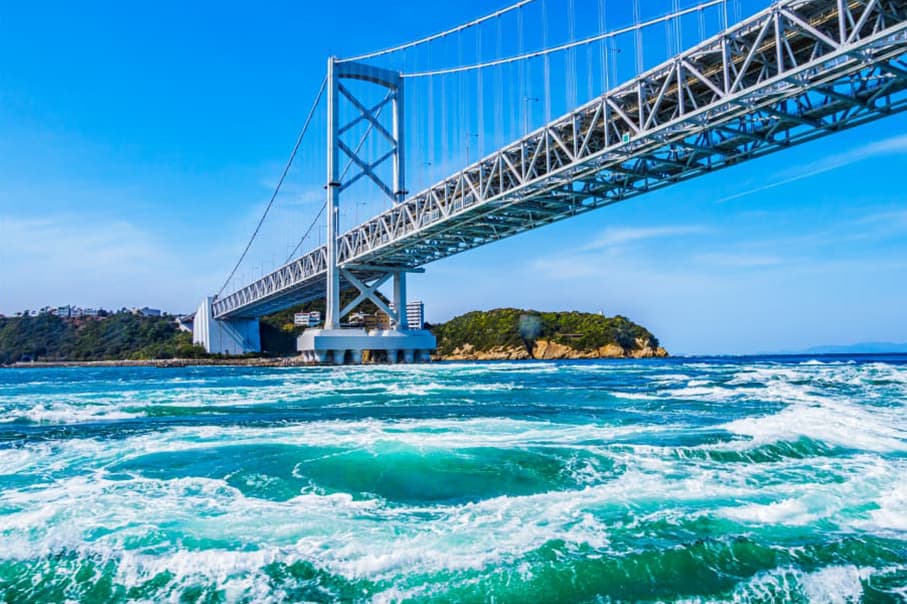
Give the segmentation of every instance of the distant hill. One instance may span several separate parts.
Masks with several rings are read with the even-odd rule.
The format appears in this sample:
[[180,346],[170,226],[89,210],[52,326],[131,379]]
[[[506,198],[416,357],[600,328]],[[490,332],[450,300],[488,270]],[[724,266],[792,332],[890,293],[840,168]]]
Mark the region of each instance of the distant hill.
[[895,353],[907,353],[907,343],[866,342],[847,345],[834,345],[818,346],[796,351],[784,351],[778,354],[872,354]]
[[577,312],[542,312],[509,308],[475,311],[431,327],[438,340],[437,358],[449,360],[490,360],[655,357],[668,356],[653,334],[643,327],[622,316],[608,317],[597,314]]
[[204,349],[192,345],[191,334],[179,330],[173,318],[137,316],[127,312],[121,312],[102,318],[66,319],[47,313],[35,317],[27,316],[0,319],[0,365],[23,361],[91,361],[137,359],[199,358],[206,355]]

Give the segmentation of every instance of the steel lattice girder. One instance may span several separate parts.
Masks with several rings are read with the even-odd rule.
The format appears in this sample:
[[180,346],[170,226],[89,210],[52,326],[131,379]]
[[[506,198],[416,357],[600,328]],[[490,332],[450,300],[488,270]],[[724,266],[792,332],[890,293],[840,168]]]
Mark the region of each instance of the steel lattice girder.
[[[555,121],[340,236],[339,262],[415,267],[534,228],[907,109],[907,0],[789,0],[779,3]],[[216,317],[257,316],[324,295],[325,251],[321,247],[213,304]]]

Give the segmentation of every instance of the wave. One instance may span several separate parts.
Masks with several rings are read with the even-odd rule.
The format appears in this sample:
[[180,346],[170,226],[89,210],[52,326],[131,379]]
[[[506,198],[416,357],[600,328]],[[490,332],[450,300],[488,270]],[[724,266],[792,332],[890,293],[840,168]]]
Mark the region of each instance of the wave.
[[775,414],[738,419],[721,426],[732,433],[751,437],[756,444],[780,441],[795,441],[801,438],[807,438],[850,449],[879,452],[907,452],[907,431],[904,427],[903,409],[868,409],[855,405],[827,399],[818,404],[791,404]]
[[907,598],[907,431],[905,367],[880,364],[670,363],[471,363],[418,367],[90,372],[90,379],[0,389],[0,593],[17,601],[59,600],[398,601],[652,600],[657,601],[850,601]]

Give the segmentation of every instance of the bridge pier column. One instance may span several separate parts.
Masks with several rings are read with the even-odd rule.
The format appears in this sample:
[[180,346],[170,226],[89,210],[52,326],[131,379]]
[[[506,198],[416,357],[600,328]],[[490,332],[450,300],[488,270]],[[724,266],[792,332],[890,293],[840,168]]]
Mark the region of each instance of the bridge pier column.
[[196,313],[193,323],[193,343],[204,347],[207,352],[213,354],[238,355],[261,352],[261,346],[259,322],[257,318],[216,319],[213,314],[213,297],[207,297],[200,305]]
[[407,314],[406,273],[402,271],[394,273],[394,302],[397,319],[395,328],[399,331],[405,331],[409,329],[408,325]]
[[341,188],[341,178],[339,162],[339,86],[338,72],[335,58],[331,57],[328,61],[327,72],[327,123],[328,131],[327,154],[327,169],[326,232],[327,271],[325,328],[331,330],[338,329],[340,325],[340,270],[338,264],[337,241],[339,233],[339,200]]

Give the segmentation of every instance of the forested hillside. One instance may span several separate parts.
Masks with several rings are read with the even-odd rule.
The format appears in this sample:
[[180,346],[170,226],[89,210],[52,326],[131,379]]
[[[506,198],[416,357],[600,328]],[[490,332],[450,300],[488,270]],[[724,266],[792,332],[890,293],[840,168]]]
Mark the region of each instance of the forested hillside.
[[192,345],[191,334],[180,331],[172,318],[137,316],[127,312],[119,312],[103,318],[91,318],[71,320],[48,314],[0,319],[0,363],[5,364],[20,361],[43,360],[91,361],[100,360],[191,358],[205,356],[204,350]]

